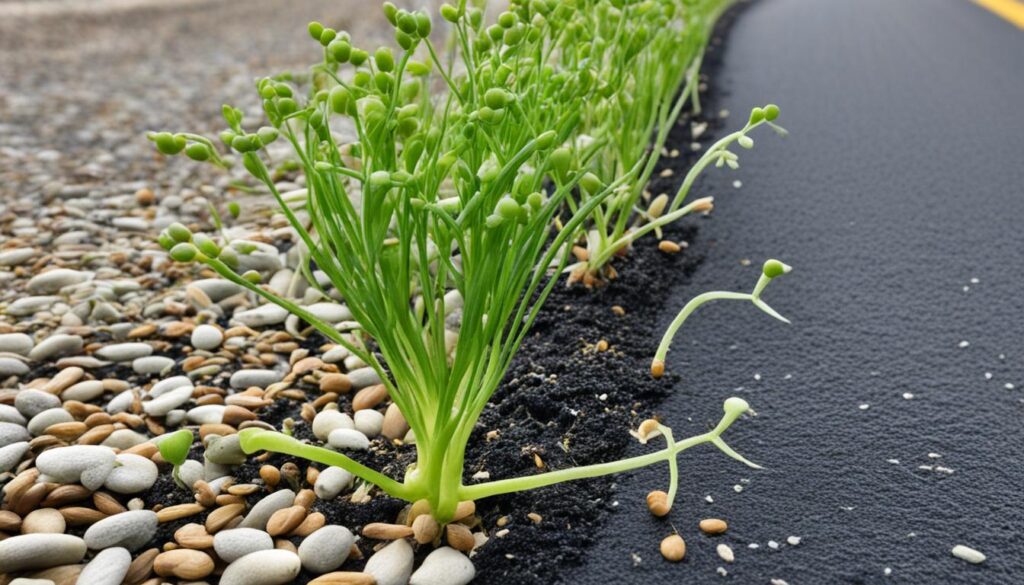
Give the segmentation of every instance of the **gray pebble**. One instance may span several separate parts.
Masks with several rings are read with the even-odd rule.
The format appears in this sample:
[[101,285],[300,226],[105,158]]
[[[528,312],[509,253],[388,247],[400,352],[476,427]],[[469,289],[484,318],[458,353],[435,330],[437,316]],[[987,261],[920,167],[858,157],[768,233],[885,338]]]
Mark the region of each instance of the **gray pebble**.
[[77,335],[55,334],[42,341],[29,352],[29,358],[38,361],[43,361],[51,358],[60,356],[80,353],[84,344],[82,337]]
[[406,539],[398,539],[379,550],[367,561],[363,572],[374,576],[378,585],[407,585],[413,569],[414,559],[414,553],[412,547]]
[[133,494],[142,492],[151,488],[156,482],[158,475],[158,469],[155,463],[148,458],[133,454],[124,453],[116,455],[115,466],[106,478],[105,485],[107,489],[120,494]]
[[383,427],[384,415],[378,411],[370,409],[364,409],[359,411],[355,412],[354,417],[355,428],[371,439],[380,435]]
[[77,445],[46,450],[37,457],[36,464],[39,471],[55,481],[63,483],[71,483],[80,482],[89,489],[94,491],[102,486],[113,467],[116,456],[112,450],[106,447],[90,445]]
[[12,353],[24,356],[27,356],[33,347],[34,343],[31,337],[23,333],[11,333],[7,334],[0,334],[0,353]]
[[105,549],[96,555],[85,567],[79,575],[76,585],[120,585],[126,576],[132,561],[131,553],[127,549],[118,547]]
[[186,376],[174,376],[154,384],[148,393],[149,397],[156,398],[168,392],[185,386],[194,387],[193,382]]
[[30,444],[26,441],[9,444],[0,448],[0,473],[4,473],[13,469],[18,465],[24,455],[28,451]]
[[74,400],[84,402],[89,402],[101,396],[105,392],[102,380],[87,380],[77,383],[66,389],[61,394],[62,401]]
[[122,450],[128,449],[149,441],[148,436],[129,429],[118,429],[109,435],[100,445]]
[[179,467],[179,478],[184,484],[190,488],[194,485],[196,481],[203,479],[204,475],[204,467],[202,463],[196,460],[188,459]]
[[195,349],[208,350],[212,351],[220,346],[224,337],[222,332],[216,327],[207,324],[203,324],[195,328],[191,335],[191,344]]
[[274,549],[273,539],[265,531],[252,528],[237,528],[218,531],[214,537],[214,548],[218,556],[226,562],[230,563],[246,555],[255,552]]
[[117,362],[130,361],[140,357],[145,357],[151,355],[153,351],[153,347],[148,344],[139,342],[128,342],[126,343],[114,344],[105,346],[94,352],[96,356],[102,359]]
[[303,307],[314,316],[322,320],[333,324],[342,321],[354,319],[352,313],[346,305],[324,302],[319,302]]
[[272,493],[266,496],[255,504],[239,525],[239,527],[246,528],[256,528],[261,530],[265,528],[267,522],[272,514],[279,510],[292,506],[295,498],[295,494],[292,490],[284,489]]
[[341,468],[332,466],[326,468],[319,473],[314,486],[314,493],[321,499],[327,501],[332,500],[338,496],[342,491],[350,486],[354,479],[354,475],[350,472]]
[[236,434],[220,437],[209,437],[205,453],[205,458],[211,462],[222,465],[239,465],[245,462],[247,457],[240,445],[240,437]]
[[152,539],[156,533],[158,522],[156,513],[149,510],[137,510],[119,513],[103,519],[89,527],[84,536],[85,544],[91,549],[96,550],[114,547],[124,547],[130,551],[134,551],[143,546]]
[[22,425],[14,423],[0,422],[0,447],[5,447],[14,443],[28,441],[32,438],[29,431]]
[[337,363],[343,361],[349,354],[348,349],[340,345],[334,347],[323,354],[322,360],[327,363]]
[[355,424],[350,416],[335,409],[327,409],[320,412],[315,416],[311,426],[314,435],[322,441],[326,441],[332,431],[339,429],[355,429]]
[[230,378],[230,384],[232,388],[243,390],[253,386],[265,389],[266,387],[279,381],[283,378],[282,374],[274,370],[258,369],[237,370]]
[[[74,417],[69,412],[62,408],[53,408],[44,411],[36,415],[28,422],[27,429],[32,436],[38,436],[43,434],[46,428],[54,424],[74,421]],[[2,443],[2,438],[3,434],[0,430],[0,443]]]
[[233,320],[243,325],[255,328],[272,325],[277,325],[283,323],[289,314],[287,310],[276,305],[272,304],[266,304],[257,308],[234,313]]
[[91,274],[69,269],[55,269],[37,275],[30,279],[27,285],[27,289],[34,294],[52,294],[58,292],[64,287],[85,282],[91,278]]
[[471,560],[464,554],[448,546],[435,549],[425,558],[421,565],[410,578],[409,585],[467,585],[475,576],[475,568]]
[[0,404],[0,422],[6,422],[18,424],[22,426],[26,426],[27,420],[14,406],[6,404]]
[[61,401],[59,397],[55,395],[35,389],[25,389],[18,392],[15,398],[15,406],[20,413],[26,417],[31,418],[45,410],[60,407]]
[[19,377],[29,372],[29,367],[21,359],[0,356],[0,377],[17,376]]
[[380,384],[381,380],[377,371],[372,368],[367,366],[352,370],[347,375],[352,384],[352,388],[356,390],[373,385]]
[[298,552],[303,568],[317,574],[323,574],[334,570],[344,563],[355,540],[353,535],[349,529],[339,525],[328,525],[322,527],[306,537],[299,546]]
[[148,415],[156,417],[165,416],[171,411],[186,403],[191,399],[194,389],[191,385],[187,386],[183,386],[165,393],[154,399],[142,403],[143,409]]
[[220,585],[283,585],[291,582],[297,576],[301,569],[301,562],[299,556],[289,550],[276,549],[252,553],[236,560],[227,567],[219,581]]
[[222,422],[223,418],[223,414],[226,406],[218,404],[208,404],[195,407],[187,411],[187,418],[190,423],[195,424],[217,424]]
[[362,433],[354,429],[345,429],[336,429],[330,433],[328,440],[328,444],[335,449],[350,450],[367,450],[370,444],[369,439]]
[[219,278],[211,278],[194,281],[191,285],[200,289],[215,303],[219,302],[224,299],[242,292],[244,289],[240,286],[227,280]]
[[127,411],[130,407],[135,398],[135,393],[131,390],[125,390],[117,395],[108,402],[105,408],[106,412],[110,414],[115,414]]
[[16,266],[26,262],[37,255],[38,251],[33,248],[15,248],[0,252],[0,266]]
[[43,569],[61,565],[78,563],[83,559],[86,552],[86,546],[81,537],[63,534],[40,533],[13,536],[0,541],[0,574],[8,574],[19,571],[34,569]]
[[169,357],[163,356],[149,356],[137,358],[132,362],[132,367],[135,372],[142,375],[153,375],[160,374],[165,371],[174,366],[175,360]]

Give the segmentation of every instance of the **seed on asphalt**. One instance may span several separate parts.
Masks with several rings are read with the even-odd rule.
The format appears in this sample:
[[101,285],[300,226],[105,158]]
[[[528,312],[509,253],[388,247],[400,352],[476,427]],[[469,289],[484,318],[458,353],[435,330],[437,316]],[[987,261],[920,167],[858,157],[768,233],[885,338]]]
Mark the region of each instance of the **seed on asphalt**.
[[716,550],[717,553],[721,559],[728,563],[734,562],[735,558],[734,551],[726,544],[722,543],[717,545]]
[[714,518],[700,520],[699,526],[700,530],[705,533],[711,535],[717,535],[726,532],[728,526],[726,522],[720,519]]
[[646,499],[648,508],[653,515],[659,517],[665,517],[670,511],[670,506],[668,502],[668,494],[665,492],[660,490],[656,490],[649,493]]
[[542,519],[541,515],[534,512],[531,512],[527,514],[527,516],[534,524],[538,524],[541,523]]
[[659,250],[664,253],[673,254],[679,253],[682,249],[680,245],[675,242],[667,240],[663,240],[659,242],[658,247]]
[[677,534],[673,534],[662,540],[660,544],[660,552],[665,559],[672,562],[680,562],[685,556],[686,550],[686,546],[685,542],[681,536]]
[[986,556],[978,550],[959,544],[952,548],[951,553],[956,557],[969,563],[976,564],[982,563],[986,560]]

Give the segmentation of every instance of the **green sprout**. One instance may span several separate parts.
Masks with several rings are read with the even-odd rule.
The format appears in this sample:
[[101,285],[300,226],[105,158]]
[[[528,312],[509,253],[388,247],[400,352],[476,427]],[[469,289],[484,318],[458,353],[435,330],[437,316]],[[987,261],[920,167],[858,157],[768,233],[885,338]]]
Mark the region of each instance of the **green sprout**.
[[193,432],[184,428],[166,436],[158,445],[159,451],[164,460],[172,464],[173,466],[172,476],[177,485],[183,489],[188,489],[190,486],[185,486],[180,477],[180,467],[186,460],[194,439]]
[[[450,521],[459,502],[667,462],[689,447],[710,442],[731,453],[719,437],[748,407],[739,399],[727,400],[724,415],[715,430],[671,444],[661,451],[619,461],[471,485],[463,485],[465,451],[470,435],[569,259],[579,234],[606,202],[636,188],[648,165],[643,157],[626,158],[608,150],[614,129],[566,157],[562,145],[582,142],[587,108],[633,98],[633,86],[613,84],[635,61],[623,57],[597,78],[590,53],[627,39],[614,30],[590,37],[591,10],[630,7],[617,22],[631,31],[639,18],[647,31],[659,24],[680,23],[675,0],[649,0],[639,3],[616,0],[513,0],[492,26],[479,7],[445,4],[440,10],[452,33],[444,61],[432,41],[430,16],[383,5],[399,48],[360,49],[346,32],[311,23],[308,34],[322,47],[322,61],[309,70],[306,96],[292,75],[261,78],[256,85],[269,126],[256,132],[246,131],[241,110],[224,105],[222,143],[235,152],[244,169],[269,191],[297,236],[301,273],[326,295],[312,274],[315,265],[347,306],[361,329],[355,334],[339,331],[292,300],[261,285],[261,273],[240,269],[244,256],[257,252],[255,244],[200,237],[178,223],[161,232],[158,240],[176,262],[200,262],[223,277],[291,313],[374,369],[415,435],[416,461],[399,481],[335,451],[304,443],[284,432],[245,428],[238,435],[244,452],[273,451],[343,468],[392,496],[410,501],[426,500],[437,521]],[[264,159],[264,146],[280,138],[290,144],[307,181],[305,190],[281,194]],[[151,134],[161,152],[174,155],[196,142],[214,149],[206,161],[223,167],[211,141],[189,134]],[[590,170],[604,157],[613,157],[617,171],[600,176]],[[687,8],[701,15],[726,3],[700,0]],[[353,129],[354,135],[343,139],[338,121]],[[630,50],[642,53],[650,45],[637,41]],[[443,90],[431,92],[436,75]],[[685,208],[697,211],[700,199]]]

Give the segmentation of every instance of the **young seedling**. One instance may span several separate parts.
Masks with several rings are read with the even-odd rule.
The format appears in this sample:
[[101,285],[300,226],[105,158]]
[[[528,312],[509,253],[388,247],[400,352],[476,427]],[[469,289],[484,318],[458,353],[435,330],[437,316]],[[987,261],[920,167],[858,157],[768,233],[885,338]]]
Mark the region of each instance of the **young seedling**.
[[172,476],[177,485],[183,489],[188,489],[192,486],[185,486],[180,477],[180,467],[186,460],[194,439],[192,431],[185,429],[181,429],[169,435],[159,442],[158,448],[164,460],[172,464],[173,466]]
[[[323,61],[310,68],[308,96],[301,96],[294,76],[265,77],[256,83],[270,126],[248,131],[240,110],[226,105],[222,111],[228,127],[219,138],[240,158],[243,168],[272,194],[295,235],[303,275],[324,294],[325,285],[311,275],[316,268],[350,310],[359,329],[343,332],[306,310],[296,300],[262,285],[263,274],[245,268],[247,255],[258,253],[257,242],[216,240],[174,223],[159,236],[174,261],[201,263],[254,294],[280,306],[374,369],[415,435],[416,461],[399,481],[338,452],[304,443],[286,433],[246,428],[238,435],[244,452],[276,451],[343,468],[392,496],[412,502],[425,499],[433,517],[443,525],[456,516],[461,502],[583,478],[595,477],[674,459],[685,449],[708,442],[727,450],[719,436],[748,408],[741,399],[729,399],[719,425],[710,432],[673,443],[661,451],[620,461],[464,486],[464,456],[471,432],[568,260],[571,247],[584,224],[604,202],[631,187],[644,170],[641,160],[607,180],[592,181],[587,170],[608,142],[607,136],[575,155],[579,167],[562,169],[553,151],[580,133],[581,113],[600,85],[579,63],[585,62],[583,50],[581,15],[594,6],[624,4],[616,0],[582,0],[578,3],[533,0],[515,3],[489,27],[482,9],[444,4],[440,12],[453,29],[451,61],[443,63],[429,36],[433,26],[427,14],[383,5],[401,51],[382,46],[372,52],[355,46],[349,35],[312,22],[308,32],[323,49]],[[280,138],[290,145],[307,182],[299,194],[281,193],[264,159],[264,147]],[[170,155],[213,142],[190,134],[153,134],[158,150]],[[659,1],[646,3],[669,14],[675,2]],[[431,75],[441,76],[443,91],[431,94]],[[585,200],[572,200],[580,184],[587,194]],[[295,212],[296,205],[304,206],[308,223]],[[207,160],[217,164],[226,158],[211,153]],[[353,136],[342,138],[341,126],[352,128]],[[613,89],[605,99],[619,99]]]

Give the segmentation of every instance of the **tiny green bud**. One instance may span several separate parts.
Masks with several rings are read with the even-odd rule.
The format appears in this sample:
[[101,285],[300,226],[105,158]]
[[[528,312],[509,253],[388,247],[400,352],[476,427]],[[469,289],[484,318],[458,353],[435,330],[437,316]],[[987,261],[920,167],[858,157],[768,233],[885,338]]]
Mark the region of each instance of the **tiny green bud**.
[[560,147],[551,152],[550,159],[551,165],[560,177],[564,177],[568,172],[572,159],[572,154],[569,148],[564,147]]
[[277,106],[278,110],[282,116],[287,116],[295,112],[298,108],[297,104],[294,99],[290,98],[282,98],[278,100]]
[[199,143],[192,143],[185,150],[186,155],[191,159],[202,162],[208,160],[211,155],[210,149],[205,144]]
[[264,146],[274,142],[278,138],[279,134],[278,130],[272,127],[265,126],[258,129],[257,135],[260,141]]
[[372,173],[369,179],[369,183],[371,187],[381,188],[382,187],[390,187],[391,181],[391,176],[389,172],[385,171],[377,171]]
[[549,130],[539,135],[536,139],[536,143],[538,148],[544,150],[549,148],[553,145],[557,135],[555,131]]
[[417,61],[411,60],[407,62],[406,70],[413,76],[423,76],[429,74],[431,68],[429,64]]
[[753,148],[754,144],[753,140],[749,136],[745,135],[741,135],[738,139],[738,144],[742,147],[748,149]]
[[511,93],[501,88],[492,88],[485,91],[484,101],[487,106],[493,109],[497,109],[504,108],[508,103],[512,101],[513,97]]
[[168,251],[174,246],[176,242],[165,228],[158,236],[158,242],[164,250]]
[[197,248],[192,243],[183,242],[175,245],[170,251],[170,257],[176,261],[185,263],[190,262],[197,256],[198,252]]
[[360,49],[353,48],[350,56],[349,60],[353,65],[358,67],[364,63],[368,59],[369,55],[367,51]]
[[253,284],[259,284],[261,280],[261,277],[258,271],[253,270],[249,270],[242,274],[242,278],[249,282]]
[[232,141],[237,135],[234,131],[230,130],[224,130],[219,134],[219,138],[225,146],[231,147]]
[[329,28],[325,28],[322,32],[319,40],[321,44],[326,47],[337,37],[337,32],[333,29]]
[[771,121],[775,120],[778,116],[780,112],[779,107],[774,104],[769,104],[764,107],[764,116],[767,121]]
[[334,40],[328,47],[328,49],[335,60],[339,63],[345,63],[348,61],[352,51],[352,47],[348,42],[341,40]]
[[324,30],[324,26],[320,23],[315,21],[309,23],[308,27],[308,31],[311,37],[312,38],[317,41],[321,41],[320,40]]
[[408,34],[400,30],[396,30],[395,35],[396,41],[401,48],[406,51],[412,50],[416,44],[416,40]]
[[417,29],[416,18],[410,13],[405,11],[401,11],[397,18],[397,28],[408,35],[415,34]]
[[450,4],[444,3],[440,9],[440,13],[445,20],[449,22],[454,23],[458,21],[459,17],[459,13],[458,9],[454,6]]
[[178,222],[174,222],[167,227],[166,231],[175,242],[186,242],[191,241],[193,234],[186,226]]
[[498,203],[496,209],[496,213],[506,220],[513,220],[519,215],[520,206],[516,201],[509,197],[503,197]]
[[506,11],[501,13],[498,18],[498,24],[502,27],[506,29],[510,28],[515,25],[518,19],[514,13]]
[[174,135],[168,132],[161,132],[154,135],[152,138],[158,150],[164,154],[170,156],[178,154],[186,147],[187,142],[184,136]]
[[337,86],[330,91],[329,98],[332,110],[336,113],[341,114],[345,114],[349,113],[352,102],[351,98],[351,94],[345,87]]
[[228,247],[223,249],[219,257],[219,260],[232,269],[236,269],[239,265],[239,261],[237,253],[232,248]]
[[752,125],[760,122],[765,119],[765,113],[763,109],[759,107],[756,107],[752,109],[750,116],[749,123]]
[[530,207],[534,210],[539,210],[544,203],[544,196],[539,192],[534,192],[527,196],[527,202]]
[[396,5],[389,1],[383,3],[382,7],[385,15],[387,19],[394,27],[397,23],[398,9]]
[[209,257],[214,258],[219,257],[221,249],[215,241],[205,234],[196,234],[193,239],[193,242],[200,252]]
[[775,278],[791,271],[791,267],[775,259],[770,259],[763,264],[763,274],[769,278]]
[[384,94],[389,94],[394,86],[394,77],[391,73],[383,71],[378,71],[374,78],[374,82],[377,88]]
[[487,217],[485,221],[487,227],[492,229],[497,227],[501,225],[505,222],[505,218],[500,215],[492,214]]
[[387,47],[381,47],[375,52],[374,57],[375,62],[378,68],[382,72],[391,72],[394,68],[394,58],[391,49]]
[[158,448],[164,460],[175,466],[179,466],[184,463],[194,440],[194,436],[191,430],[182,429],[173,433],[166,437],[159,443]]
[[589,172],[584,174],[579,183],[582,188],[590,195],[594,195],[599,192],[602,186],[599,178],[592,173]]
[[424,12],[420,11],[415,13],[416,27],[416,32],[420,38],[426,38],[431,34],[432,28],[432,23],[428,14]]
[[228,210],[232,217],[236,219],[240,216],[241,208],[238,202],[233,201],[228,203]]

